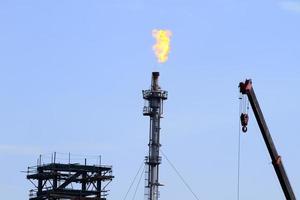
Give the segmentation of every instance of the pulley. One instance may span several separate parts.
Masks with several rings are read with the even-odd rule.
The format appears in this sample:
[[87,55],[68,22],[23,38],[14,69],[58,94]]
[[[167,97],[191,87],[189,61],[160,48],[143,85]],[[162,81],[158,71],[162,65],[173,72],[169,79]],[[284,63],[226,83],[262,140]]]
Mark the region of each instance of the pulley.
[[247,131],[247,127],[249,119],[249,117],[247,113],[241,113],[240,119],[241,121],[242,130],[245,134]]

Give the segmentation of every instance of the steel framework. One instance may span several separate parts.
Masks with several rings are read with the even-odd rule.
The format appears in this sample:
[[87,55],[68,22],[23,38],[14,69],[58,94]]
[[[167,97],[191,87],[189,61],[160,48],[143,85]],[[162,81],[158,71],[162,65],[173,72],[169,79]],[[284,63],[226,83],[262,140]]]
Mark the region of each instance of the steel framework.
[[106,186],[111,182],[114,177],[112,174],[112,166],[96,165],[82,165],[78,163],[74,164],[48,163],[50,164],[43,164],[32,167],[28,167],[27,174],[27,179],[35,185],[35,189],[30,190],[29,200],[105,200],[109,190],[106,189]]

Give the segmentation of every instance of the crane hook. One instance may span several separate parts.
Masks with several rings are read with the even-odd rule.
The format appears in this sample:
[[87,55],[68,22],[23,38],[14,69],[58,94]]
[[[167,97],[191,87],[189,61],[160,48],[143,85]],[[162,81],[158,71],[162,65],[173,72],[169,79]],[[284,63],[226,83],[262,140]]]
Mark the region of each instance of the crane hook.
[[242,130],[245,134],[247,131],[247,126],[243,126],[242,129]]
[[249,119],[249,117],[247,113],[242,113],[240,117],[242,127],[242,131],[245,133],[247,132],[247,127]]

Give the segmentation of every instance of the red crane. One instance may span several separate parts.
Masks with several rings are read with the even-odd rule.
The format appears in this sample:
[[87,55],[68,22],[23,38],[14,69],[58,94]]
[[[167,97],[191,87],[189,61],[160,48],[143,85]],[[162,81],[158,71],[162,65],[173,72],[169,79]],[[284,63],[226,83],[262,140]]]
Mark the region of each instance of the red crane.
[[[240,93],[247,96],[250,103],[256,119],[266,145],[271,158],[276,173],[282,189],[287,200],[296,200],[296,198],[285,170],[282,162],[281,158],[277,152],[265,120],[254,91],[253,88],[251,79],[244,81],[239,84],[240,89]],[[249,118],[247,113],[242,113],[241,116],[241,123],[243,132],[247,132],[247,128],[248,120]]]

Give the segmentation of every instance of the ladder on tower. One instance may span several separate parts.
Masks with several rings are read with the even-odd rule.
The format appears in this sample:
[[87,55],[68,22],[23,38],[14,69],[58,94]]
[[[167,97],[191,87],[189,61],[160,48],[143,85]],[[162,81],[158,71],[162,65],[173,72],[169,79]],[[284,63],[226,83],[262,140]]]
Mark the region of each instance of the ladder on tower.
[[150,200],[149,189],[148,180],[149,182],[148,176],[149,178],[149,169],[146,165],[145,168],[146,166],[145,172],[144,185],[145,183],[144,194],[144,200]]

